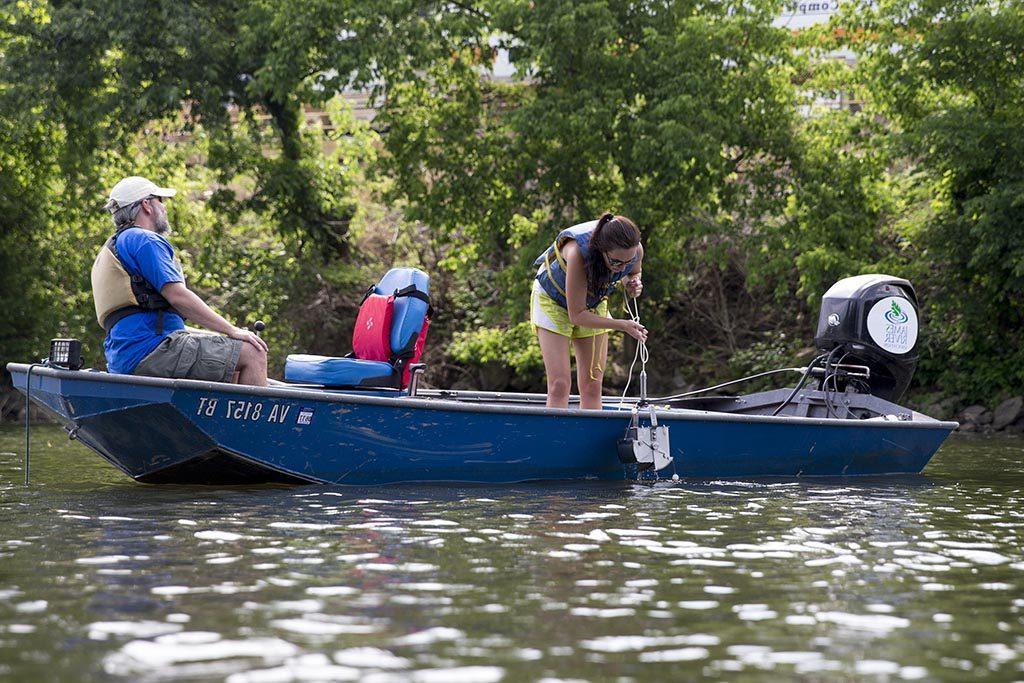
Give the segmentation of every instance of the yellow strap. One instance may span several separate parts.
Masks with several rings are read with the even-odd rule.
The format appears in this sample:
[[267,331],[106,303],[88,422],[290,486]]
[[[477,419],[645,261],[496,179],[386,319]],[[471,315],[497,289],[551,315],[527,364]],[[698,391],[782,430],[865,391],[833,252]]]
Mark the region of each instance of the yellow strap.
[[592,337],[593,342],[592,347],[592,355],[590,365],[589,374],[591,381],[597,381],[597,377],[594,376],[595,367],[599,371],[603,372],[603,367],[596,365],[596,350],[601,337],[607,340],[608,331],[606,331]]
[[[545,254],[545,267],[549,280],[561,295],[567,299],[567,293],[558,283],[553,276],[551,269],[551,264],[550,251]],[[567,266],[561,255],[556,242],[553,246],[554,252],[559,263],[563,269],[563,273],[567,273]]]
[[567,263],[564,258],[561,254],[560,250],[560,246],[557,239],[553,244],[553,250],[556,257],[563,270],[567,272]]
[[[551,269],[551,256],[552,250],[555,255],[556,259],[563,269],[563,273],[567,276],[568,266],[564,258],[561,254],[557,239],[553,244],[550,251],[545,252],[545,267],[549,280],[559,293],[565,298],[568,306],[568,297],[566,291],[558,283],[553,276]],[[593,311],[600,305],[600,301],[593,307],[588,307],[587,310]],[[608,298],[607,295],[600,300]]]

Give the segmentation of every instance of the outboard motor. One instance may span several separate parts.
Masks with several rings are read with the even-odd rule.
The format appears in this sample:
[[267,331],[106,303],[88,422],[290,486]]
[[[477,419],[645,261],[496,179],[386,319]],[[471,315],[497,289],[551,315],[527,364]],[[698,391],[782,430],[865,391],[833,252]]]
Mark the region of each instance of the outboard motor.
[[918,303],[915,291],[908,280],[881,274],[870,274],[846,278],[836,283],[824,294],[814,343],[820,351],[830,354],[828,363],[846,365],[855,364],[869,367],[869,378],[855,378],[838,371],[830,374],[826,367],[824,389],[843,390],[853,382],[855,388],[888,401],[897,402],[905,391],[913,375],[919,355],[916,349],[918,334]]

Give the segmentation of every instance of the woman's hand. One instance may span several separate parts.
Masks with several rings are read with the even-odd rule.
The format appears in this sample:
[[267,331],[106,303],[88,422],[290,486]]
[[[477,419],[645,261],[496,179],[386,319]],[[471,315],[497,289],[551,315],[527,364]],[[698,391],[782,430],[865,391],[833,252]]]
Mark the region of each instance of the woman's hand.
[[632,298],[639,297],[643,290],[643,285],[640,274],[636,274],[623,280],[623,284],[627,295]]
[[639,323],[632,320],[619,320],[618,328],[633,337],[639,341],[646,341],[647,337],[647,331],[645,327]]

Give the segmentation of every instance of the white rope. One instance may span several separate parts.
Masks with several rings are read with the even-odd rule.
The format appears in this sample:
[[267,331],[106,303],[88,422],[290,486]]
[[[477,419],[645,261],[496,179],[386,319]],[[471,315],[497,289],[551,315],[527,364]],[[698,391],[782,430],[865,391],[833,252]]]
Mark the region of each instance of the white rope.
[[[628,372],[627,382],[620,400],[620,406],[624,404],[632,378],[636,362],[638,358],[641,360],[641,371],[645,372],[646,363],[649,357],[649,353],[645,342],[637,339],[637,345],[635,353]],[[633,307],[630,306],[630,299],[623,290],[626,310],[633,322],[640,324],[639,304],[634,296],[633,300]]]
[[[637,347],[629,371],[626,385],[619,405],[623,406],[631,381],[637,358],[641,360],[641,394],[645,394],[646,376],[646,364],[649,358],[649,353],[645,341],[637,340]],[[623,289],[626,310],[633,322],[640,324],[639,304],[636,298],[632,298],[634,306],[630,306],[629,298]],[[656,433],[657,419],[653,404],[650,405],[650,416],[653,437]],[[678,482],[680,478],[676,471],[675,458],[671,460],[673,473],[671,478],[673,482]],[[637,405],[632,408],[634,424],[637,419]],[[646,400],[646,396],[641,396],[641,400]],[[655,479],[658,479],[658,475],[655,471]],[[667,430],[667,426],[662,429]]]

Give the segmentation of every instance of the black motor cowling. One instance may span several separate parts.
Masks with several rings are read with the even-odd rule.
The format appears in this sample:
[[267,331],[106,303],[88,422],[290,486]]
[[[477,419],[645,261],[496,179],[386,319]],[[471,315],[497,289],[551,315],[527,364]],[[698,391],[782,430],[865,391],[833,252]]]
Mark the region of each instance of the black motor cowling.
[[[872,274],[846,278],[834,284],[823,296],[814,345],[828,355],[831,363],[864,365],[870,368],[870,378],[855,380],[872,395],[894,402],[900,398],[910,383],[918,359],[917,344],[919,324],[917,295],[909,281],[888,275]],[[845,383],[832,377],[833,388],[842,389]]]

